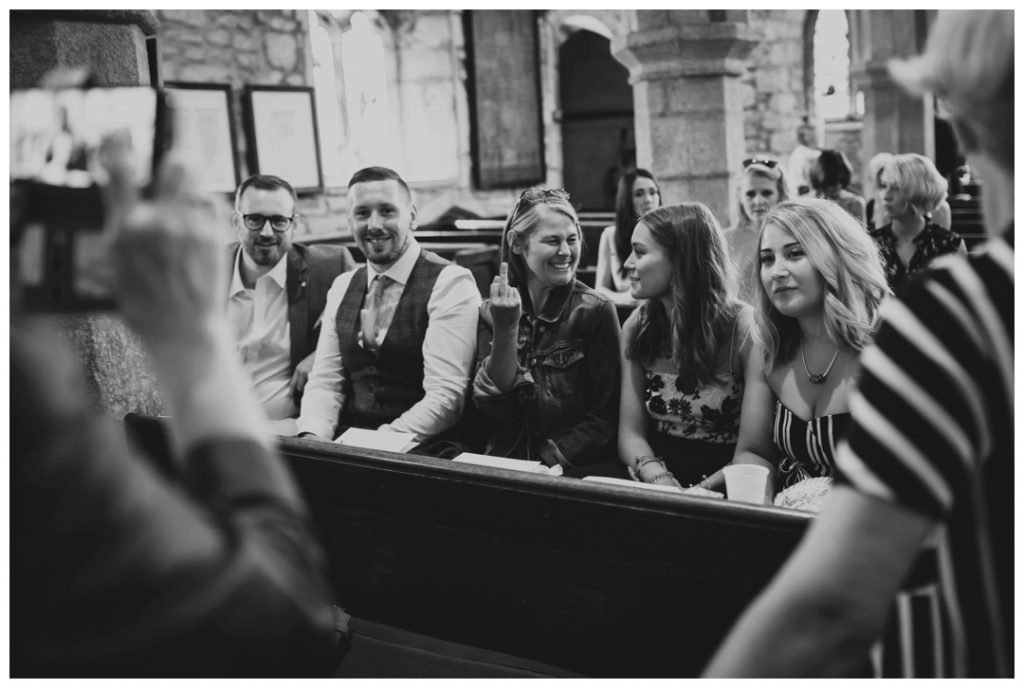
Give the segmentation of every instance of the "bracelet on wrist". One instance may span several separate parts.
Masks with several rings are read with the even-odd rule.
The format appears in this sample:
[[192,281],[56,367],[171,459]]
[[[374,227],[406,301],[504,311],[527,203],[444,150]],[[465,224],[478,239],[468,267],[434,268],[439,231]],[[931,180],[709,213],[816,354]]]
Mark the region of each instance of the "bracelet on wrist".
[[671,472],[666,470],[656,474],[643,482],[654,483],[658,480],[665,477],[671,478],[675,482],[674,478]]
[[664,463],[661,457],[649,455],[639,455],[634,458],[634,469],[638,474],[644,465],[651,463],[656,463],[662,465],[664,468]]

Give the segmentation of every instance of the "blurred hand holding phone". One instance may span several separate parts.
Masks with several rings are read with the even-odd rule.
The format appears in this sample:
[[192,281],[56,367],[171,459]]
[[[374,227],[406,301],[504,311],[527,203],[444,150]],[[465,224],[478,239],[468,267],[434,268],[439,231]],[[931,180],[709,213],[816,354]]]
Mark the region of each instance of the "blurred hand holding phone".
[[128,176],[127,184],[147,195],[162,152],[170,144],[171,134],[162,97],[157,90],[146,87],[70,88],[14,90],[11,94],[10,122],[11,135],[12,220],[20,240],[13,244],[21,306],[29,310],[46,311],[106,310],[115,307],[114,278],[111,267],[102,191],[109,183],[110,141],[116,141],[121,167]]

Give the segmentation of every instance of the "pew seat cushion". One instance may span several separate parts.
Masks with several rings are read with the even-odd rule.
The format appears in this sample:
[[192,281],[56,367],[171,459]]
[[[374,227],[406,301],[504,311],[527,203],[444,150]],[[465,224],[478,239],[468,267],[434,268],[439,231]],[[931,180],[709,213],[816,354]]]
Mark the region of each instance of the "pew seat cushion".
[[339,678],[518,678],[573,677],[577,675],[557,667],[515,656],[440,639],[392,626],[353,617],[349,623],[353,633],[350,650],[336,674]]

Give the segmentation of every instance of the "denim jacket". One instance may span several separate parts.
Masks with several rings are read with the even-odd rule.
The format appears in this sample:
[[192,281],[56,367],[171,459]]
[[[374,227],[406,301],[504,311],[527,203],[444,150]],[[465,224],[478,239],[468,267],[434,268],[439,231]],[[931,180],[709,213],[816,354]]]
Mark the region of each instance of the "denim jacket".
[[567,468],[603,461],[615,457],[620,383],[619,324],[614,303],[578,281],[551,291],[541,314],[533,315],[528,293],[523,289],[523,310],[518,329],[518,363],[512,389],[506,393],[500,392],[487,373],[487,364],[492,348],[493,324],[489,300],[483,303],[478,326],[478,364],[473,386],[473,400],[481,412],[497,420],[495,432],[487,446],[487,454],[525,459],[538,460],[541,447],[552,444],[560,463]]

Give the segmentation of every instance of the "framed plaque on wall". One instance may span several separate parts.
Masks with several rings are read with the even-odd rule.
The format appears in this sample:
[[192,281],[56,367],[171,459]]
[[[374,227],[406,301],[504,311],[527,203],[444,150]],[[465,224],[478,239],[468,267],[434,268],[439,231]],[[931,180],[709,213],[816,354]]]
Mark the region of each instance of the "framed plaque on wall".
[[251,173],[272,174],[287,180],[298,193],[315,193],[323,190],[319,140],[313,87],[255,86],[250,85],[245,88],[244,97],[249,168]]
[[468,83],[471,127],[471,150],[474,184],[479,190],[526,186],[543,182],[545,178],[544,137],[541,103],[539,40],[536,11],[531,10],[483,10],[462,12],[466,36]]
[[184,82],[166,82],[165,87],[173,118],[174,146],[194,160],[203,176],[202,186],[206,191],[232,194],[240,182],[237,156],[236,132],[232,106],[232,88],[227,84],[192,83]]

